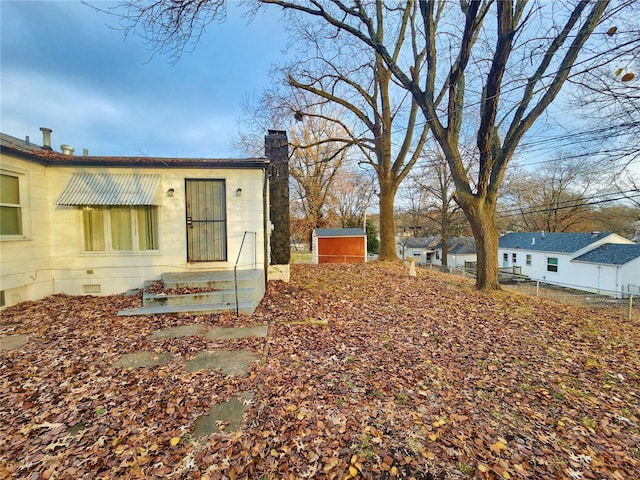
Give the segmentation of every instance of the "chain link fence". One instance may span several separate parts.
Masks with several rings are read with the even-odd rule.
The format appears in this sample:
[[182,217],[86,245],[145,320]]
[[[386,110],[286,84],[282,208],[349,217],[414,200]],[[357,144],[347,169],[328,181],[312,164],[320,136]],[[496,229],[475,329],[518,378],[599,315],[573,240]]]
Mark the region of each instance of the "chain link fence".
[[[540,281],[525,279],[516,275],[516,281],[511,275],[506,282],[502,283],[503,288],[523,294],[541,297],[582,308],[601,309],[609,314],[617,315],[630,320],[640,320],[640,294],[613,291],[601,289],[597,293],[584,291],[579,285],[563,284],[552,284]],[[430,270],[443,271],[466,278],[475,278],[475,269],[471,268],[431,266],[426,266]]]
[[640,320],[640,297],[629,294],[622,295],[618,292],[600,289],[597,293],[581,290],[580,286],[568,284],[551,284],[540,281],[522,281],[505,284],[504,288],[533,296],[537,296],[584,308],[595,309],[601,309],[609,313],[619,315],[630,320],[635,319]]

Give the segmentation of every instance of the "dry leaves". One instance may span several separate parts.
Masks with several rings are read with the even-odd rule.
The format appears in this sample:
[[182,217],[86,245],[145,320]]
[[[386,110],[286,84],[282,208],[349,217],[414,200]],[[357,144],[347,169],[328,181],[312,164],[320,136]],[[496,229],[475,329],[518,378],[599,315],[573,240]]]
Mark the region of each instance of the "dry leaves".
[[[106,298],[56,296],[3,311],[2,321],[20,323],[14,333],[28,333],[31,341],[19,350],[0,354],[1,397],[0,478],[174,478],[237,479],[360,478],[405,479],[519,478],[634,479],[640,469],[640,326],[636,323],[510,293],[482,294],[463,281],[439,273],[419,271],[417,279],[408,277],[405,269],[396,265],[368,264],[364,265],[293,265],[291,284],[272,283],[262,304],[252,317],[212,316],[117,317],[117,310],[134,307],[141,299],[118,296]],[[199,351],[231,346],[262,353],[268,345],[267,362],[255,366],[248,377],[235,378],[208,371],[187,373],[182,365]],[[244,431],[198,439],[191,436],[195,420],[213,405],[249,389],[258,391],[248,408]],[[269,338],[216,341],[200,336],[149,341],[147,335],[160,328],[197,323],[212,326],[244,325],[270,322]],[[167,365],[130,370],[109,368],[123,354],[141,350],[172,353],[174,360]]]

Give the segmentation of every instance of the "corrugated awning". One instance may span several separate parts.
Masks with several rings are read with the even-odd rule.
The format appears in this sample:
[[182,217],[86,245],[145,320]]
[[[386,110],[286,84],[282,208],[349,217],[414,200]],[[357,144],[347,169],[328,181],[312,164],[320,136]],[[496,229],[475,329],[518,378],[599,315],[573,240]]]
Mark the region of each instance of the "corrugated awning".
[[104,173],[88,173],[84,172],[74,174],[57,200],[57,205],[66,206],[113,205],[126,205],[130,206],[143,205],[160,205],[158,191],[160,176],[156,174],[126,174]]

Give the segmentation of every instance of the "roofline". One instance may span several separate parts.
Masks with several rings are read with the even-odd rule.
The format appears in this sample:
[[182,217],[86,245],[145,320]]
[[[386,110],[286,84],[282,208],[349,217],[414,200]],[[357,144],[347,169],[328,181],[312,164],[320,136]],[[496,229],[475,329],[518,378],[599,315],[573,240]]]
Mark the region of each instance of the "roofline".
[[600,265],[613,266],[618,267],[624,265],[629,262],[634,260],[639,257],[630,260],[626,262],[621,264],[619,263],[609,263],[593,261],[589,261],[576,259],[572,259],[569,261],[574,262],[583,263],[587,264]]
[[[540,250],[542,249],[535,250],[527,249],[519,247],[506,247],[498,246],[498,249],[509,250],[516,250],[521,252],[540,253],[550,253],[555,254],[572,255],[577,251],[581,249],[574,250],[576,251],[567,252],[547,250]],[[585,247],[580,247],[583,248]]]
[[4,145],[0,145],[0,152],[7,152],[48,166],[66,166],[85,167],[90,166],[113,167],[135,167],[139,168],[154,167],[174,168],[195,167],[205,168],[216,167],[238,168],[251,169],[255,168],[266,169],[269,164],[269,160],[265,158],[235,159],[189,158],[149,157],[81,156],[70,156],[55,152],[44,150],[40,153],[30,153]]

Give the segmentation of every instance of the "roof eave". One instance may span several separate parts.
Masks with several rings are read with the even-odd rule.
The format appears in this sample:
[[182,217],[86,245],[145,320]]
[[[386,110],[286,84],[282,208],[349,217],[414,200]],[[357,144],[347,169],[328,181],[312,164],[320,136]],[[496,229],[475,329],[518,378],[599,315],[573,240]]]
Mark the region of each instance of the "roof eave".
[[0,145],[0,152],[8,153],[49,166],[106,167],[135,167],[139,168],[150,167],[177,168],[209,168],[213,167],[220,168],[249,169],[266,169],[269,164],[269,160],[265,158],[239,159],[212,159],[202,158],[198,159],[182,158],[129,157],[68,156],[56,152],[46,151],[39,153],[31,153],[4,145]]

